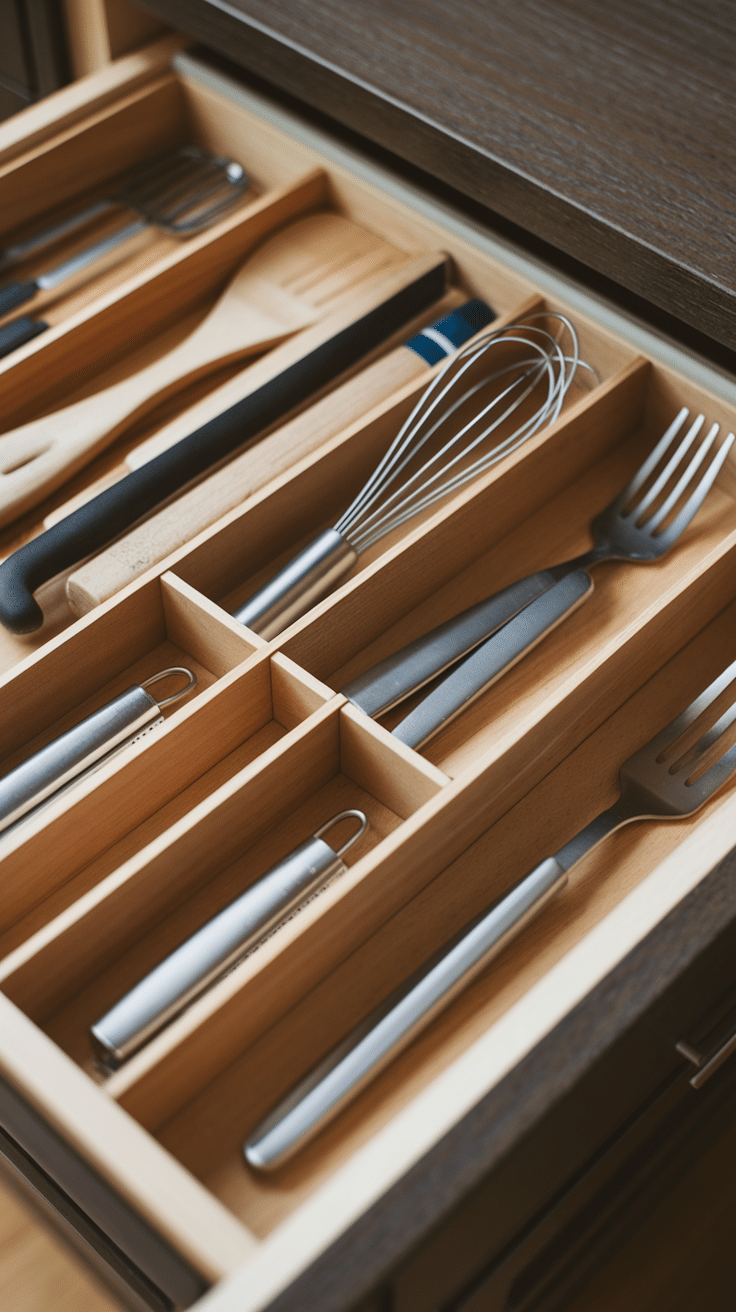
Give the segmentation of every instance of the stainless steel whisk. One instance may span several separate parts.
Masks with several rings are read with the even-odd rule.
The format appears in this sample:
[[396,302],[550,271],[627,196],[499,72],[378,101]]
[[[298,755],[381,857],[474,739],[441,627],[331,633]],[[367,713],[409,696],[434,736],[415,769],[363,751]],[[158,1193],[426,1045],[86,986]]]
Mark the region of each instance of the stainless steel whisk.
[[[542,428],[557,420],[566,394],[579,367],[595,371],[580,358],[577,334],[569,320],[561,314],[542,312],[526,321],[482,334],[455,353],[427,387],[373,473],[333,529],[327,529],[233,614],[236,619],[269,640],[306,612],[352,568],[362,552],[393,530],[503,460]],[[525,347],[525,352],[472,382],[466,377],[476,363],[503,347]],[[488,449],[479,450],[537,390],[541,391],[541,398],[531,414]],[[572,339],[568,355],[550,329],[552,320]],[[467,420],[457,414],[477,397],[478,407]],[[480,395],[489,388],[492,394],[488,401]],[[542,318],[549,327],[533,323]],[[427,456],[417,465],[420,451]]]

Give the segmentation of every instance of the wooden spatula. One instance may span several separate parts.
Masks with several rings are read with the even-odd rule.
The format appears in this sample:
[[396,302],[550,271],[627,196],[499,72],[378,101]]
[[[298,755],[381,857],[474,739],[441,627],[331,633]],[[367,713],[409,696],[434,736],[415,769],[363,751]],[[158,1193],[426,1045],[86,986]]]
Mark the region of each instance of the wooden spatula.
[[381,238],[340,215],[324,212],[294,222],[261,245],[245,262],[202,323],[179,346],[144,369],[113,386],[0,437],[0,524],[6,523],[36,503],[115,439],[133,421],[173,391],[230,361],[262,353],[333,310],[353,288],[382,269],[400,265],[408,257]]

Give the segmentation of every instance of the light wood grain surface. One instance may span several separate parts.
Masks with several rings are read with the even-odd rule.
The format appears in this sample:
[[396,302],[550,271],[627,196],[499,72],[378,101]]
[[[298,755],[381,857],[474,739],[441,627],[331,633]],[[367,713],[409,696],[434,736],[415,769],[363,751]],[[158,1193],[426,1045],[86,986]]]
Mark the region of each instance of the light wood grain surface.
[[21,1204],[12,1192],[0,1185],[0,1307],[6,1312],[68,1312],[114,1312],[120,1306],[108,1297],[98,1282],[45,1227],[38,1223]]

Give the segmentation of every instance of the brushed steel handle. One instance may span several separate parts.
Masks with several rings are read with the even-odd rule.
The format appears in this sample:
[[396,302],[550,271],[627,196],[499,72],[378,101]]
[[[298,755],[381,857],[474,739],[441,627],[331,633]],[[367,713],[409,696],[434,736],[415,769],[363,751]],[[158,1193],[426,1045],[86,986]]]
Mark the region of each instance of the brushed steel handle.
[[491,908],[479,915],[371,1013],[329,1053],[258,1124],[243,1144],[247,1164],[258,1170],[269,1171],[279,1168],[329,1122],[465,988],[547,902],[567,884],[567,874],[554,858],[548,858]]
[[697,1068],[696,1074],[692,1076],[689,1082],[694,1089],[700,1089],[730,1056],[736,1051],[736,1028],[730,1036],[709,1053],[703,1053],[697,1048],[683,1040],[675,1045],[677,1051]]

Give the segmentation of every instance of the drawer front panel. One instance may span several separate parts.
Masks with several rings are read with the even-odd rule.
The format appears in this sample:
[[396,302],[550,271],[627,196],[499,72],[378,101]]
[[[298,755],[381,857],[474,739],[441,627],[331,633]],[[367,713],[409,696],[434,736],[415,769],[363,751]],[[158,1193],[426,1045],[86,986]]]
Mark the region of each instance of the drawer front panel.
[[[727,888],[736,862],[729,857],[697,892],[711,904],[699,912],[697,895],[660,927],[659,933],[617,971],[605,989],[596,990],[581,1008],[592,1024],[571,1016],[554,1048],[583,1047],[592,1064],[566,1094],[508,1154],[454,1215],[432,1235],[393,1279],[396,1312],[429,1312],[443,1295],[453,1309],[458,1289],[473,1279],[473,1268],[486,1261],[492,1273],[479,1279],[478,1308],[506,1308],[536,1306],[531,1271],[538,1269],[540,1287],[559,1268],[571,1282],[589,1247],[591,1262],[604,1246],[605,1233],[617,1234],[611,1217],[621,1211],[621,1225],[632,1205],[628,1183],[647,1175],[656,1140],[666,1160],[669,1139],[690,1142],[720,1124],[716,1108],[726,1108],[736,1075],[727,1061],[708,1084],[708,1100],[690,1086],[693,1071],[675,1047],[679,1037],[694,1036],[705,1050],[733,1027],[735,922],[720,930],[704,950],[701,945],[716,928],[726,900],[735,909]],[[640,1012],[639,1019],[593,1062],[593,1054],[606,1031],[614,1028],[628,997],[631,1013]],[[536,1081],[551,1085],[549,1068],[537,1067],[525,1080],[519,1069],[520,1093]],[[652,1206],[659,1167],[642,1197],[642,1207]],[[676,977],[660,996],[656,995],[660,970]],[[555,1306],[556,1292],[539,1306]],[[602,1234],[596,1238],[600,1211]],[[528,1282],[521,1275],[530,1266]]]
[[115,1292],[124,1295],[132,1308],[162,1312],[189,1307],[205,1290],[204,1282],[71,1148],[31,1109],[5,1081],[0,1081],[0,1154],[11,1179],[19,1182],[25,1193],[45,1215],[55,1216],[63,1233],[70,1232],[85,1258],[113,1280]]

